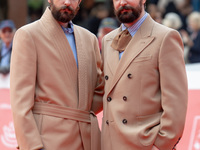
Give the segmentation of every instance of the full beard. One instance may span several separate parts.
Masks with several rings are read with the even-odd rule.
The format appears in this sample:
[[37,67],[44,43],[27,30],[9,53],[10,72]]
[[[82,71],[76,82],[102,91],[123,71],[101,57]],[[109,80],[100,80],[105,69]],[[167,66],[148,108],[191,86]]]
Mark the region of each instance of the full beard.
[[72,20],[73,20],[77,13],[79,9],[79,7],[78,7],[74,10],[73,8],[69,6],[65,6],[65,5],[60,8],[56,8],[54,4],[52,4],[51,7],[51,11],[54,18],[58,21],[64,23],[66,23]]
[[[123,6],[121,7],[117,10],[115,10],[115,15],[116,15],[118,20],[122,23],[131,23],[138,19],[140,16],[142,12],[142,3],[141,0],[139,6],[134,8],[135,7],[127,6]],[[123,12],[121,11],[126,10],[128,11]]]

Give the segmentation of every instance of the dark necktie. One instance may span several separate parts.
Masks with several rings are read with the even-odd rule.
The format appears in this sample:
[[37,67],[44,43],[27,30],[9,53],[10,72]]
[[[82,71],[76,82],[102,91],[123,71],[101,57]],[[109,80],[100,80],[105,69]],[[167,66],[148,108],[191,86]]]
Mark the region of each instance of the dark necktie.
[[130,41],[132,37],[128,30],[126,30],[128,29],[124,30],[117,35],[113,40],[112,44],[111,45],[113,49],[114,47],[114,49],[119,51],[120,52],[124,51],[126,47]]

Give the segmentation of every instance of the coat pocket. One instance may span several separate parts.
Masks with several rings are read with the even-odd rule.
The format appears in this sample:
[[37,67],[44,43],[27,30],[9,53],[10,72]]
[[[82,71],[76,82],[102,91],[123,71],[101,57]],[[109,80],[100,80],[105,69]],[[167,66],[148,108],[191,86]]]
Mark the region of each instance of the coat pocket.
[[150,55],[146,55],[148,56],[140,56],[136,57],[134,61],[133,60],[134,63],[138,62],[147,61],[151,59],[153,57]]
[[160,112],[161,113],[151,114],[153,115],[139,116],[137,117],[137,121],[138,129],[140,129],[139,134],[139,140],[142,145],[146,146],[153,145],[154,142],[158,134],[160,125],[160,118],[162,113]]
[[43,119],[43,115],[39,114],[34,114],[34,117],[39,131],[40,135],[42,135],[42,125]]

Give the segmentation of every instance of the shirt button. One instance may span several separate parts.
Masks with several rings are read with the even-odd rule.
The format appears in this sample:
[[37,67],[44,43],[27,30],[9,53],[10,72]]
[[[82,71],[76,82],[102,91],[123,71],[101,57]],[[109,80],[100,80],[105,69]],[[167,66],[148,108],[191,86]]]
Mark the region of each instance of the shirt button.
[[106,74],[105,79],[106,80],[110,79],[109,78]]
[[125,95],[123,98],[124,101],[127,101],[127,97]]
[[108,97],[107,100],[109,102],[111,102],[112,98],[110,97]]
[[107,120],[106,119],[106,124],[109,125],[109,121]]
[[125,119],[123,119],[122,123],[125,124],[127,124],[127,120]]
[[132,78],[132,74],[129,73],[127,76],[130,80]]

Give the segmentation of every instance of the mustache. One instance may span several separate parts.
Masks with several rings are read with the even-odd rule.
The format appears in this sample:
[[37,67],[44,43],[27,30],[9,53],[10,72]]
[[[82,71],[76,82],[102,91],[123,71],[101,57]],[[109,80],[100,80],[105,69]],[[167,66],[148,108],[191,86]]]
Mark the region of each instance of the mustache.
[[61,7],[61,10],[66,10],[67,9],[73,12],[74,11],[72,7],[71,6],[67,6],[65,5]]
[[123,10],[133,10],[133,7],[129,6],[121,6],[118,10],[118,12],[121,12]]

